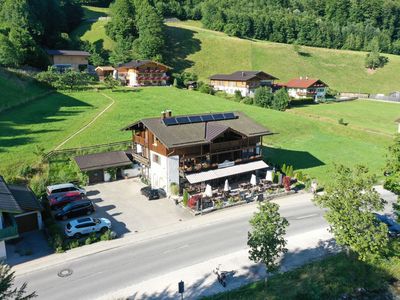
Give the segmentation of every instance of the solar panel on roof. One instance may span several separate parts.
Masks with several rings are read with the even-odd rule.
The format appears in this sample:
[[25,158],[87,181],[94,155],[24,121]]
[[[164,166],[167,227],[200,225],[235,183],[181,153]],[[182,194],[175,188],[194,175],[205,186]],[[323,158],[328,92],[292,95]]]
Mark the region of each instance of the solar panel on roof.
[[174,125],[178,124],[177,120],[174,118],[165,118],[163,121],[166,126]]
[[225,113],[223,114],[225,119],[227,120],[231,119],[235,119],[236,118],[234,114],[235,113]]
[[224,120],[224,118],[223,114],[214,114],[213,116],[214,120]]
[[214,120],[212,116],[213,115],[204,115],[202,117],[201,115],[201,119],[203,120],[203,122],[213,121]]
[[189,119],[191,123],[195,123],[202,122],[201,116],[189,116]]
[[190,123],[189,118],[187,117],[177,117],[176,120],[178,123],[179,124],[185,124]]

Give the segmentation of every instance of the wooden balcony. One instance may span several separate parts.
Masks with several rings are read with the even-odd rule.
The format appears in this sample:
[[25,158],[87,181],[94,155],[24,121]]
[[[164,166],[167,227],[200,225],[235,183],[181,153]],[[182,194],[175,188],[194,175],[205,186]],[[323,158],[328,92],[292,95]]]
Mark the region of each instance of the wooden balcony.
[[12,224],[1,229],[0,230],[0,241],[3,241],[16,238],[19,236],[18,229],[17,225],[14,219],[11,216],[12,222]]

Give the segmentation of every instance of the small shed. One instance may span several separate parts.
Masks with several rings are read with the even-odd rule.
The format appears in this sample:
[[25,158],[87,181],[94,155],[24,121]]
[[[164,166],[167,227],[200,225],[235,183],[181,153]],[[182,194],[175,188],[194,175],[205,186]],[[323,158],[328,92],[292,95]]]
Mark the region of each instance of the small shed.
[[111,76],[112,76],[115,70],[115,68],[111,66],[99,66],[95,68],[95,72],[96,72],[98,76],[100,81],[103,81],[106,77]]
[[116,169],[116,177],[117,179],[125,177],[123,170],[133,166],[133,162],[125,151],[112,151],[108,152],[89,154],[80,156],[74,158],[77,164],[81,171],[87,173],[89,180],[89,184],[99,183],[110,180],[110,174],[106,171],[109,169]]
[[8,185],[9,189],[20,207],[24,212],[20,214],[14,215],[18,228],[19,234],[32,231],[38,230],[43,228],[42,216],[41,213],[43,209],[42,206],[37,198],[30,188],[26,186],[16,185]]

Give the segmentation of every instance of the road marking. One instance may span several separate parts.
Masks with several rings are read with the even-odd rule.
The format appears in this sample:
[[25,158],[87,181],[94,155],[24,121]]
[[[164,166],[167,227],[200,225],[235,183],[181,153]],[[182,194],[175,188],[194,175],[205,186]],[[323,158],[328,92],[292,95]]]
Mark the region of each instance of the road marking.
[[187,244],[183,245],[179,247],[167,250],[162,253],[165,254],[173,252],[177,250],[181,250],[182,249],[190,247],[188,246],[190,245]]
[[314,217],[319,215],[317,214],[309,214],[311,215],[300,216],[302,217],[297,217],[296,220],[298,220]]

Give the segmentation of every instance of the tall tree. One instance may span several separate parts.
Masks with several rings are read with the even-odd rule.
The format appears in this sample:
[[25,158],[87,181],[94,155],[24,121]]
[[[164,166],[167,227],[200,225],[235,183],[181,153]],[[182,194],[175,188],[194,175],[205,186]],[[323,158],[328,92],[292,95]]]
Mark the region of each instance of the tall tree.
[[265,264],[269,272],[275,272],[278,268],[277,260],[281,254],[287,252],[286,245],[286,241],[284,237],[289,222],[279,214],[279,208],[278,204],[270,202],[264,202],[259,204],[259,211],[255,213],[250,222],[252,228],[248,235],[248,241],[247,243],[250,248],[249,252],[249,256],[251,260]]
[[396,134],[393,144],[389,148],[386,166],[386,172],[387,176],[385,180],[384,187],[394,193],[400,197],[400,134]]
[[112,18],[110,22],[107,23],[106,28],[107,35],[109,35],[112,39],[116,40],[129,38],[132,39],[137,37],[137,30],[135,16],[136,10],[132,0],[117,0],[110,6],[110,10]]
[[359,166],[355,167],[354,170],[343,166],[337,166],[335,171],[332,174],[332,182],[326,186],[325,194],[315,196],[314,200],[316,204],[323,208],[327,209],[325,217],[338,244],[354,251],[362,261],[366,261],[373,260],[382,256],[386,252],[388,240],[387,229],[386,225],[378,223],[373,213],[382,210],[384,206],[383,201],[373,187],[376,178],[368,173],[367,167]]
[[11,270],[10,266],[0,263],[0,299],[7,300],[26,300],[31,299],[37,296],[35,292],[28,294],[27,295],[26,290],[27,285],[25,282],[20,288],[14,287],[13,288],[15,275]]

